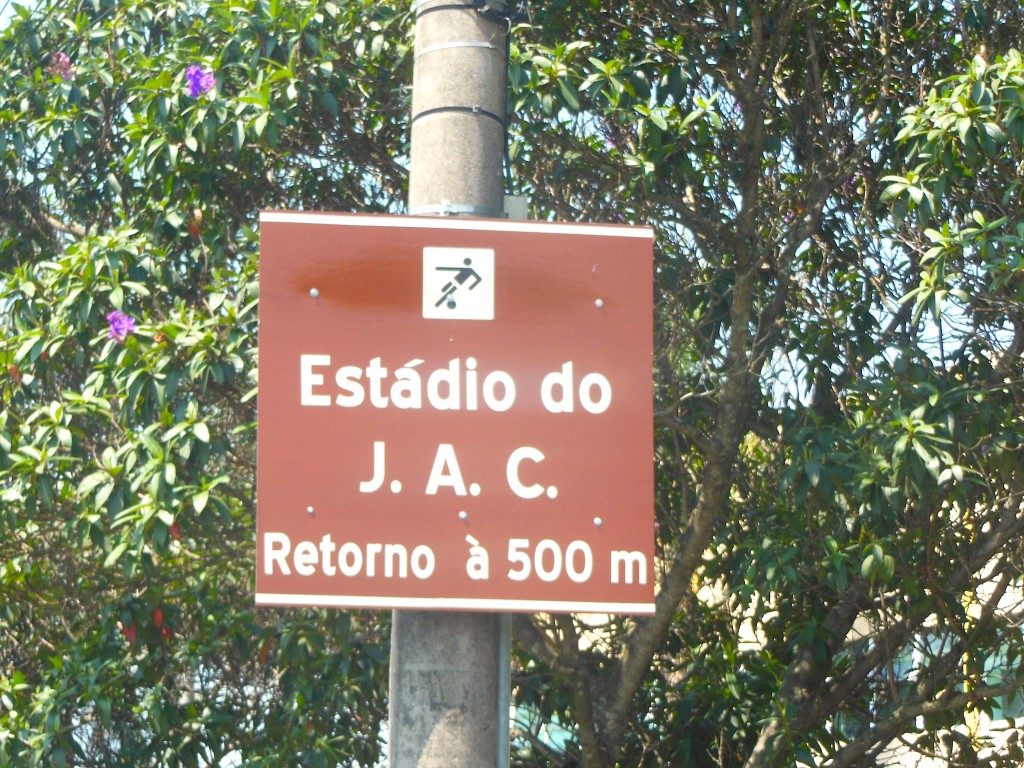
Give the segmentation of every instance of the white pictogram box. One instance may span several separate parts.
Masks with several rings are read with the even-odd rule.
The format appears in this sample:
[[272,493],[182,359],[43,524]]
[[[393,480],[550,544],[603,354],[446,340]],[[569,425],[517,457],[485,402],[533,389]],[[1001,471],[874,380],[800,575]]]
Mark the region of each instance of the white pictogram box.
[[423,289],[422,316],[426,319],[472,320],[494,320],[494,249],[441,247],[423,247]]

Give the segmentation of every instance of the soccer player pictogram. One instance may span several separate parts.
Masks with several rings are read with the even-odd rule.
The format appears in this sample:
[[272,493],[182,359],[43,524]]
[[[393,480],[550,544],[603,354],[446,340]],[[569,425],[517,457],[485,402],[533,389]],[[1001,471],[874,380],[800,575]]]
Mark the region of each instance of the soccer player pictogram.
[[[440,307],[443,302],[450,309],[456,308],[456,302],[453,297],[456,291],[461,287],[472,290],[479,285],[482,279],[479,275],[471,266],[472,262],[471,258],[465,258],[461,267],[449,267],[441,266],[434,269],[443,272],[455,272],[453,279],[447,282],[442,289],[442,294],[435,304],[435,307]],[[466,283],[470,280],[474,281],[466,287]]]

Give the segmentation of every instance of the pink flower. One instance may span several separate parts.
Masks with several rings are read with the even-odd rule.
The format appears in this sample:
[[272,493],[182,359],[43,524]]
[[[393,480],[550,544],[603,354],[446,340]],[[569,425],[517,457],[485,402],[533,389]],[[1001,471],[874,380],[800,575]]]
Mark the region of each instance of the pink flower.
[[118,310],[114,310],[106,315],[108,326],[108,338],[120,342],[124,342],[128,335],[134,332],[136,328],[135,320],[130,316]]
[[47,70],[50,74],[59,76],[63,81],[70,81],[74,75],[74,67],[68,55],[60,50],[51,54],[49,63]]
[[196,99],[212,90],[215,84],[215,78],[213,72],[208,69],[195,64],[187,66],[185,74],[188,85],[188,91],[191,98]]

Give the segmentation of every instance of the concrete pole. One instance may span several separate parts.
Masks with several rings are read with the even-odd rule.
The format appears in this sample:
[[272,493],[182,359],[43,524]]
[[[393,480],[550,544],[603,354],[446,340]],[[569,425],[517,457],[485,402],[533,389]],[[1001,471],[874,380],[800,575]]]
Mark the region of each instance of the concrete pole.
[[409,197],[409,213],[440,213],[456,215],[501,217],[503,206],[502,165],[505,136],[504,124],[507,84],[506,25],[490,20],[472,7],[472,0],[429,0],[418,4],[415,32]]
[[[507,75],[506,24],[488,19],[474,8],[471,0],[427,0],[418,4],[415,33],[409,213],[501,217],[503,204],[502,169]],[[390,768],[506,768],[509,758],[510,661],[508,616],[489,614],[418,611],[394,611],[390,665],[389,754]]]

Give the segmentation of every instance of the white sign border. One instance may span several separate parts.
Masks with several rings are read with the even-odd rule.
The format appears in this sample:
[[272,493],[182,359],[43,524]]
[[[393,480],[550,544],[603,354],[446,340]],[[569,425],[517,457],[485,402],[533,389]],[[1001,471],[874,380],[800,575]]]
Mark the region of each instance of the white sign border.
[[653,239],[654,231],[649,227],[637,225],[621,225],[581,223],[577,224],[484,219],[465,219],[449,217],[426,217],[399,215],[365,215],[283,211],[261,211],[260,222],[275,223],[313,224],[341,226],[390,227],[515,232],[531,232],[545,234],[564,234]]
[[578,613],[594,613],[652,615],[655,611],[655,603],[626,603],[476,598],[409,598],[386,596],[363,596],[317,595],[286,593],[255,593],[256,605],[279,606],[301,606],[380,609],[438,609],[476,611]]

